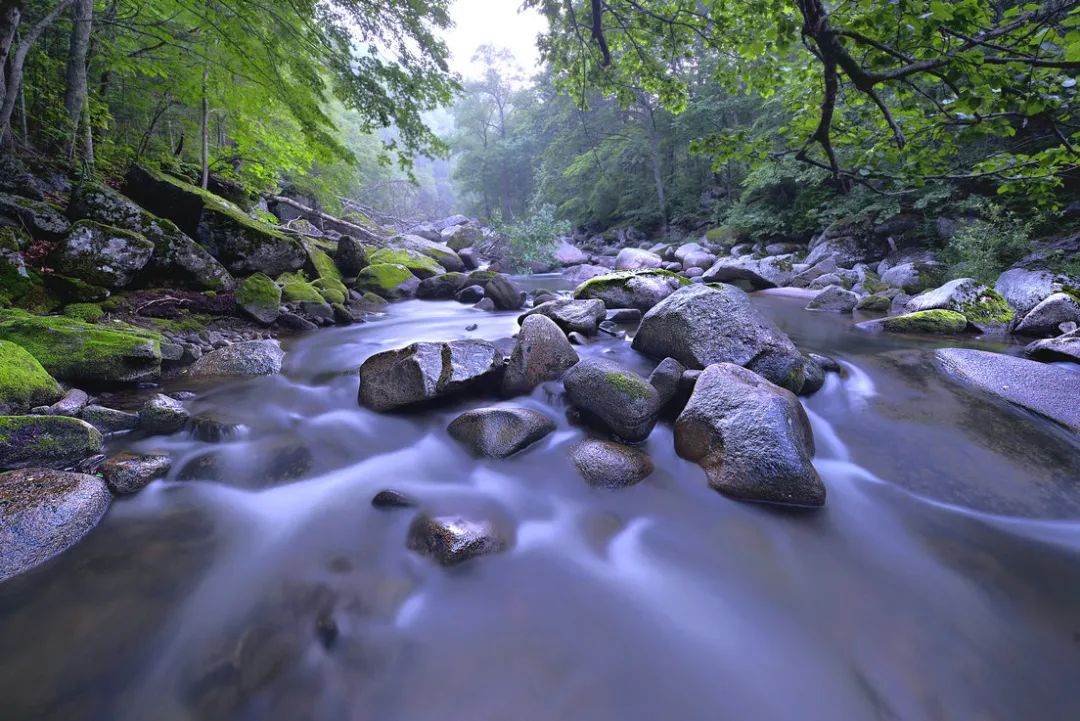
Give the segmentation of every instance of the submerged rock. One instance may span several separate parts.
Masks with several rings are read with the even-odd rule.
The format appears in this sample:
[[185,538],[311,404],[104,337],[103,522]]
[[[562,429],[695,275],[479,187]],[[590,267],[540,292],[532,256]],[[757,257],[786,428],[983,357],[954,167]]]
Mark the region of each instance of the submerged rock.
[[406,494],[390,489],[386,489],[378,492],[371,500],[371,505],[376,508],[404,508],[415,507],[417,504],[416,500]]
[[638,271],[623,271],[595,277],[581,284],[574,292],[574,298],[580,300],[596,299],[602,301],[607,308],[635,308],[643,312],[647,311],[681,287],[688,284],[688,280],[669,271],[654,269]]
[[769,380],[793,391],[799,391],[803,380],[803,357],[790,338],[752,307],[748,296],[739,289],[725,285],[714,287],[697,285],[679,290],[646,314],[633,341],[633,348],[655,359],[674,358],[690,369],[700,369],[719,362],[730,362],[745,366]]
[[473,558],[500,552],[507,548],[508,542],[496,529],[492,522],[485,520],[473,520],[458,516],[441,516],[433,517],[426,514],[419,514],[409,527],[407,545],[413,551],[432,558],[445,567],[455,566]]
[[603,359],[585,359],[565,373],[563,380],[570,401],[576,406],[598,420],[620,438],[630,442],[639,442],[645,440],[654,428],[663,404],[663,400],[656,388],[639,376],[611,361]]
[[367,359],[360,368],[359,403],[376,411],[388,411],[459,393],[493,378],[503,367],[503,355],[493,344],[478,340],[461,340],[448,342],[424,342],[412,344],[406,348],[378,353]]
[[542,413],[531,409],[512,407],[496,407],[469,411],[455,418],[446,429],[450,436],[470,449],[475,455],[491,458],[505,458],[523,450],[554,431],[556,427],[555,422]]
[[60,469],[72,467],[79,462],[99,453],[102,448],[102,435],[96,428],[78,419],[62,416],[0,416],[0,470],[36,467]]
[[558,299],[539,304],[521,316],[518,321],[523,322],[528,317],[534,315],[543,315],[551,319],[566,333],[577,332],[587,335],[595,335],[600,322],[605,319],[606,311],[604,304],[598,300],[586,300]]
[[654,463],[647,455],[638,449],[610,441],[590,439],[575,445],[571,451],[571,458],[579,472],[590,486],[613,489],[626,487],[637,484],[649,476],[654,470]]
[[559,379],[570,368],[579,361],[578,355],[561,329],[549,317],[538,315],[525,318],[508,362],[503,380],[502,391],[505,396],[527,394],[542,383]]
[[171,457],[164,455],[141,455],[125,453],[110,458],[103,463],[99,470],[111,491],[118,495],[127,495],[135,493],[143,489],[152,481],[166,476],[172,467]]
[[688,404],[676,422],[674,434],[676,451],[681,456],[702,466],[712,487],[730,497],[741,500],[820,507],[825,501],[825,488],[811,461],[814,453],[814,440],[808,418],[797,398],[790,392],[737,365],[722,363],[708,366],[700,376]]
[[34,468],[0,474],[0,582],[29,570],[63,552],[76,543],[102,519],[110,503],[111,497],[104,481],[96,476]]
[[1050,420],[1074,432],[1080,432],[1080,373],[1062,368],[1008,355],[968,349],[949,348],[936,351],[935,356],[940,367],[950,376],[981,391]]
[[186,371],[189,375],[202,377],[219,376],[251,376],[274,375],[280,373],[285,353],[275,340],[259,340],[236,343],[203,355]]

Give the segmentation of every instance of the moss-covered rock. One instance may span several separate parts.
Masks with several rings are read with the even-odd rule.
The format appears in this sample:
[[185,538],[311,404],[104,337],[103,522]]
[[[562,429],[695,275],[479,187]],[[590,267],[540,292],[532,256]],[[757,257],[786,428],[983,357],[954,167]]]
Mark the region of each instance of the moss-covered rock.
[[25,228],[36,239],[57,240],[64,236],[70,225],[62,210],[56,206],[45,202],[33,200],[16,195],[0,194],[0,219],[7,218],[9,222],[5,223],[0,220],[0,225],[12,225]]
[[382,264],[396,265],[403,266],[410,270],[412,274],[421,279],[427,278],[444,272],[443,268],[433,259],[421,253],[412,250],[401,248],[381,248],[370,254],[371,265]]
[[890,310],[892,301],[889,297],[877,294],[863,296],[858,302],[855,310],[871,312],[887,312]]
[[408,267],[399,264],[377,263],[363,269],[358,276],[354,287],[361,293],[373,293],[383,298],[391,300],[413,294],[420,282]]
[[282,290],[271,278],[261,273],[256,273],[240,282],[235,292],[234,298],[239,309],[259,323],[267,325],[271,324],[278,318],[282,301]]
[[91,325],[74,319],[56,316],[40,317],[17,311],[0,311],[0,339],[17,343],[34,356],[49,373],[58,378],[69,381],[106,384],[151,381],[159,378],[161,363],[160,338],[158,334],[127,326],[107,327]]
[[100,305],[92,303],[74,303],[65,306],[63,314],[67,317],[91,324],[97,323],[106,314]]
[[454,249],[442,243],[432,241],[417,235],[403,235],[391,239],[390,243],[395,246],[430,257],[444,269],[450,272],[460,272],[465,270],[465,265]]
[[62,301],[45,284],[42,274],[27,267],[23,257],[19,252],[0,250],[0,307],[11,307],[20,308],[37,313],[49,313],[60,307]]
[[347,235],[340,238],[334,256],[334,260],[338,268],[343,275],[349,277],[355,277],[364,268],[370,264],[367,247],[359,240]]
[[26,233],[17,228],[11,227],[0,227],[0,252],[7,251],[17,251],[24,250],[30,243],[30,239]]
[[6,341],[0,341],[0,413],[22,412],[34,407],[53,404],[63,396],[63,392],[56,380],[52,378],[36,359],[20,346]]
[[348,296],[348,290],[342,281],[334,278],[323,277],[312,282],[311,286],[316,289],[325,301],[331,304],[343,304]]
[[862,323],[858,327],[868,330],[895,333],[924,334],[957,334],[962,333],[968,328],[968,320],[963,314],[948,310],[934,310],[920,311],[898,316]]
[[193,238],[233,273],[240,275],[262,272],[272,277],[302,268],[308,257],[300,241],[266,223],[253,219],[236,205],[214,194],[167,174],[135,165],[126,177],[125,192],[142,207],[172,221],[184,232]]
[[82,280],[55,273],[49,273],[42,276],[46,288],[63,302],[70,303],[101,303],[112,296],[109,290]]
[[323,299],[316,288],[309,283],[303,273],[299,272],[282,274],[277,278],[277,282],[282,288],[282,297],[285,302],[303,302],[322,303]]
[[0,470],[34,467],[59,469],[69,467],[84,459],[100,452],[102,447],[102,434],[88,423],[77,419],[61,416],[0,416]]
[[926,292],[911,299],[905,307],[910,312],[933,310],[950,310],[964,315],[969,322],[985,332],[1005,330],[1015,319],[1015,311],[1001,294],[974,279],[968,278],[960,278],[951,281],[940,287]]
[[608,308],[636,308],[644,313],[682,286],[690,285],[690,280],[673,272],[658,269],[619,271],[590,279],[579,286],[574,292],[574,298],[580,300],[596,299],[603,301]]
[[88,220],[82,220],[77,222],[49,256],[49,264],[65,275],[83,280],[94,285],[110,288],[126,287],[134,281],[137,275],[149,262],[155,250],[155,245],[140,234]]
[[144,271],[145,280],[158,285],[177,286],[201,290],[225,290],[233,288],[235,284],[231,274],[211,254],[178,228],[173,222],[147,211],[125,196],[102,184],[88,182],[79,186],[73,191],[68,213],[72,219],[88,219],[141,234],[155,246],[153,257]]

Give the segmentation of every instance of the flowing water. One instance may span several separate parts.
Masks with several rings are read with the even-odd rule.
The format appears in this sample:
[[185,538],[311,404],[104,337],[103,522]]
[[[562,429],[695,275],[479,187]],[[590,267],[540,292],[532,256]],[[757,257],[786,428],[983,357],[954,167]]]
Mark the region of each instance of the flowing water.
[[[513,401],[556,417],[560,429],[529,450],[507,460],[475,460],[449,438],[444,427],[460,411],[494,402],[473,397],[412,415],[378,415],[358,407],[356,367],[370,354],[420,340],[509,337],[517,315],[485,313],[453,303],[410,301],[390,306],[385,317],[349,328],[319,331],[288,343],[285,374],[208,386],[191,407],[236,426],[216,444],[186,437],[116,440],[112,446],[172,453],[174,472],[134,497],[117,500],[100,526],[75,548],[29,574],[0,585],[0,717],[6,720],[211,721],[215,719],[429,721],[880,720],[1067,720],[1080,712],[1080,441],[1035,417],[965,391],[939,375],[925,357],[933,342],[866,335],[851,328],[851,318],[804,312],[802,299],[761,294],[754,300],[806,350],[830,353],[845,369],[806,403],[818,445],[815,462],[829,490],[826,508],[812,513],[734,502],[709,489],[700,468],[675,456],[670,421],[661,423],[644,446],[657,463],[657,473],[636,487],[615,491],[589,488],[568,461],[568,448],[587,431],[572,424],[557,384]],[[405,533],[414,511],[374,509],[369,500],[385,487],[411,494],[428,510],[492,518],[514,541],[509,551],[445,570],[405,549]],[[609,355],[644,373],[652,367],[624,340],[605,338],[580,350],[585,355]]]

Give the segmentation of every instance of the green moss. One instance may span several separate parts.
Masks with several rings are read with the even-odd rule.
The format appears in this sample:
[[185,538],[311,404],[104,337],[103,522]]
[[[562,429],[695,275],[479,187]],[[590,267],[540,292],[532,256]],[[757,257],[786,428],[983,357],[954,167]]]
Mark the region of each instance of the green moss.
[[884,295],[867,295],[860,299],[856,307],[856,310],[878,312],[886,312],[891,308],[892,300]]
[[344,284],[338,279],[324,277],[310,283],[320,294],[326,301],[332,304],[343,304],[348,296],[348,290]]
[[862,286],[865,291],[872,294],[876,294],[884,292],[890,288],[888,284],[881,281],[879,276],[875,273],[871,271],[866,271],[864,279],[862,281]]
[[42,405],[50,405],[64,395],[59,385],[33,356],[17,344],[0,340],[0,405],[8,410],[16,409],[23,410]]
[[707,230],[704,236],[709,243],[721,246],[729,246],[737,243],[739,239],[737,230],[731,228],[720,227]]
[[478,285],[486,287],[487,283],[488,283],[499,275],[497,272],[485,270],[476,270],[469,273],[464,284],[466,286]]
[[33,355],[50,374],[60,379],[106,383],[129,382],[156,379],[160,374],[160,336],[156,333],[126,326],[112,326],[92,325],[74,319],[61,316],[40,317],[17,311],[0,311],[0,339],[17,343]]
[[408,268],[415,276],[423,278],[442,273],[444,269],[433,259],[421,253],[405,249],[382,248],[373,252],[370,256],[371,265],[383,264],[398,265]]
[[595,293],[599,293],[615,286],[621,286],[634,277],[658,277],[673,278],[682,286],[690,285],[691,281],[687,278],[670,271],[659,269],[648,269],[644,270],[629,270],[617,271],[613,273],[596,277],[582,283],[574,292],[574,299],[588,299]]
[[236,303],[242,306],[276,308],[280,306],[282,294],[280,287],[270,278],[262,273],[255,273],[239,283],[234,296]]
[[324,250],[317,247],[313,241],[306,241],[304,244],[307,252],[313,274],[316,280],[327,280],[341,282],[342,277],[336,265],[330,255]]
[[651,395],[652,387],[645,381],[629,373],[621,372],[608,372],[604,377],[606,382],[621,393],[634,399],[641,400],[649,398]]
[[78,419],[61,416],[0,416],[0,468],[18,468],[30,466],[63,467],[100,452],[102,448],[102,435],[97,429]]
[[381,294],[396,291],[401,285],[416,277],[409,268],[403,265],[397,264],[380,263],[371,265],[361,271],[356,282],[356,288],[361,292],[369,291],[377,294]]
[[0,251],[19,251],[26,248],[29,244],[30,240],[27,235],[20,230],[12,227],[0,227]]
[[971,322],[978,324],[1007,324],[1015,320],[1015,312],[1005,299],[994,290],[987,288],[976,299],[961,305],[960,310]]
[[155,332],[162,332],[167,331],[175,333],[192,332],[199,332],[206,329],[213,320],[213,316],[201,314],[194,314],[187,311],[182,311],[178,317],[169,319],[159,318],[147,319]]
[[374,305],[386,305],[388,301],[374,293],[366,292],[362,296],[363,303]]
[[51,273],[43,276],[44,284],[62,300],[68,303],[98,303],[104,301],[110,297],[110,291],[82,280],[55,273]]
[[323,298],[316,289],[307,280],[302,271],[291,273],[284,273],[278,277],[277,282],[281,287],[283,299],[287,302],[307,302],[320,303],[324,302]]
[[205,208],[212,210],[227,217],[238,225],[244,228],[288,242],[293,242],[291,237],[267,223],[254,219],[246,213],[237,205],[215,194],[165,173],[146,168],[146,170],[156,179],[169,184],[185,192],[197,195],[203,202]]
[[66,306],[63,312],[65,316],[88,323],[96,323],[106,314],[100,306],[92,303],[74,303]]
[[886,331],[896,333],[939,334],[957,334],[965,331],[969,320],[962,314],[948,310],[927,310],[889,318],[883,319],[882,326]]

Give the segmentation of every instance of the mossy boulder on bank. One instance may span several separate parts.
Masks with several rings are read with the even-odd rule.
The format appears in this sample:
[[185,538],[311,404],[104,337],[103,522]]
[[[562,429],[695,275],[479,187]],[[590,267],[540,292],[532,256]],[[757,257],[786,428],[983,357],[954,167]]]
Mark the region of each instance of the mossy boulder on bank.
[[20,346],[6,341],[0,341],[0,413],[22,412],[34,407],[53,404],[63,396],[63,392],[56,380],[52,378],[36,359]]
[[937,309],[918,312],[861,323],[857,326],[865,330],[895,333],[926,334],[961,334],[968,328],[968,319],[962,314],[954,311]]
[[62,274],[82,280],[93,285],[109,288],[120,288],[130,285],[139,273],[150,261],[155,249],[155,245],[140,234],[89,220],[79,220],[49,256],[49,263]]
[[258,322],[267,325],[271,324],[278,318],[282,301],[282,290],[271,278],[261,273],[256,273],[240,282],[235,292],[235,302],[240,310]]
[[33,200],[19,196],[0,193],[0,224],[24,228],[34,239],[57,240],[64,236],[70,226],[69,221],[59,207],[45,202]]
[[143,273],[143,280],[149,283],[203,290],[229,290],[236,284],[229,272],[204,248],[183,232],[171,221],[149,212],[122,194],[102,184],[86,182],[73,191],[68,210],[69,217],[76,220],[87,219],[139,233],[154,245],[154,253]]
[[690,284],[690,280],[670,271],[658,269],[620,271],[592,278],[579,286],[574,292],[574,298],[580,300],[596,299],[603,301],[607,308],[636,308],[644,312],[649,310],[679,288]]
[[81,420],[64,416],[0,416],[0,471],[30,467],[62,469],[73,466],[82,460],[100,452],[102,448],[102,435],[96,428]]
[[124,187],[127,195],[149,211],[173,221],[184,233],[193,238],[234,274],[241,275],[262,272],[272,277],[302,268],[307,260],[305,249],[298,239],[283,232],[266,223],[253,219],[236,205],[214,194],[167,174],[135,165],[128,173]]
[[57,316],[35,316],[19,311],[0,311],[0,339],[16,343],[33,355],[50,374],[63,380],[96,384],[108,384],[152,381],[160,377],[161,363],[160,336],[155,333],[126,326],[109,327],[92,325],[74,319]]
[[1003,296],[994,290],[971,278],[960,278],[951,281],[940,287],[926,292],[911,299],[904,308],[910,313],[933,310],[947,310],[963,314],[969,322],[984,332],[1003,331],[1015,320],[1015,312]]
[[403,248],[381,248],[370,254],[371,265],[382,264],[387,264],[404,266],[412,272],[417,278],[424,279],[444,272],[443,268],[433,259],[419,252]]
[[7,307],[21,308],[36,313],[47,313],[56,310],[63,303],[45,282],[46,277],[27,267],[22,255],[16,251],[0,250],[0,308]]
[[96,323],[104,317],[105,312],[100,305],[92,303],[75,303],[65,306],[63,313],[66,317],[72,318],[90,324]]
[[309,283],[303,273],[299,272],[283,274],[277,278],[277,282],[282,288],[282,297],[285,302],[302,302],[321,303],[325,301],[316,288]]
[[399,264],[377,263],[363,269],[358,276],[354,286],[356,290],[362,293],[373,293],[383,298],[391,300],[414,294],[420,282],[408,267]]

